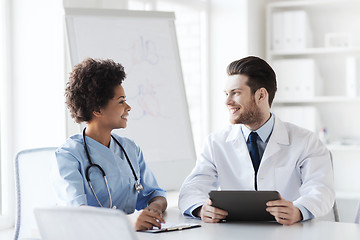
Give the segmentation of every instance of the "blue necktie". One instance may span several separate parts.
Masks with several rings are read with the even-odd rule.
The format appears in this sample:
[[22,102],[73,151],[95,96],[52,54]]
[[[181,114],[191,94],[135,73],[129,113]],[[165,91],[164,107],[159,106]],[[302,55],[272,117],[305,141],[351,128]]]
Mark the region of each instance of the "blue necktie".
[[260,163],[260,159],[259,152],[257,144],[258,134],[255,132],[251,132],[249,136],[250,146],[250,154],[255,172],[255,188],[257,191],[257,183],[256,178],[258,170]]

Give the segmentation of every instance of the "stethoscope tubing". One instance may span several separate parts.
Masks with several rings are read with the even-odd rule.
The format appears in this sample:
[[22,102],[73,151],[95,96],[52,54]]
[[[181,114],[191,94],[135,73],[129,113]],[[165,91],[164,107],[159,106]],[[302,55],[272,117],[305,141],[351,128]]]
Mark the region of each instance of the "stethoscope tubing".
[[[93,163],[90,156],[85,138],[86,137],[85,133],[86,129],[85,127],[83,130],[83,135],[84,147],[87,157],[89,164],[85,171],[85,176],[88,183],[97,201],[101,207],[103,207],[98,198],[91,183],[90,177],[89,176],[89,172],[92,167],[96,168],[100,171],[104,178],[108,193],[110,202],[110,208],[112,208],[112,200],[110,191],[108,183],[105,172],[100,165],[96,164]],[[132,171],[132,173],[134,177],[136,182],[135,184],[135,188],[138,193],[143,189],[143,187],[139,181],[134,169],[128,156],[125,150],[118,140],[112,135],[111,136],[118,145],[122,150]]]
[[136,182],[138,181],[138,178],[133,167],[127,154],[125,150],[118,140],[112,135],[111,136],[119,146],[122,150],[123,151],[129,165],[132,171],[132,173],[134,177]]

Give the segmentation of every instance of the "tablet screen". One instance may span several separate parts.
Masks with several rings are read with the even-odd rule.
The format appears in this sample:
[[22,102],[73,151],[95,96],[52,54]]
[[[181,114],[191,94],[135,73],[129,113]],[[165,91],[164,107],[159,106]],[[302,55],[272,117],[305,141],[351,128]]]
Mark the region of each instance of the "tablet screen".
[[229,214],[226,219],[228,221],[234,220],[237,221],[275,221],[275,218],[270,213],[266,211],[266,202],[274,200],[279,200],[281,195],[276,191],[210,191],[209,196],[212,201],[214,207],[226,210]]

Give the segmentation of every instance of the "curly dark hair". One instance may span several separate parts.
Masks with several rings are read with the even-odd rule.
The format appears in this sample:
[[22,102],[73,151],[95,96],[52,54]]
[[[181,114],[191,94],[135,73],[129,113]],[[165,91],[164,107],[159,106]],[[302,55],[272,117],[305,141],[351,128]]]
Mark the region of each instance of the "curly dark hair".
[[97,59],[87,58],[75,66],[70,74],[69,82],[67,83],[65,93],[67,106],[70,110],[71,116],[78,124],[84,121],[88,122],[92,119],[94,111],[100,111],[101,108],[105,107],[110,100],[114,97],[114,89],[119,85],[121,85],[126,76],[124,68],[121,64],[117,63],[110,59]]
[[233,62],[229,64],[227,68],[227,72],[229,76],[234,75],[240,74],[248,76],[248,80],[247,84],[250,88],[253,95],[259,88],[265,88],[269,95],[269,106],[271,107],[275,94],[277,90],[276,75],[274,71],[268,63],[262,59],[258,57],[253,56],[249,56]]

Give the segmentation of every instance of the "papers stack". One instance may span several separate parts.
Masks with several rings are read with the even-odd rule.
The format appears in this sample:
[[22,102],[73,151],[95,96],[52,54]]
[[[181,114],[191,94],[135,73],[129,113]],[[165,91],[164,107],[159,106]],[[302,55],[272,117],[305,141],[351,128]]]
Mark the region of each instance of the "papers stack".
[[153,233],[164,232],[181,230],[193,228],[200,227],[202,226],[200,224],[190,223],[162,223],[161,226],[161,228],[154,227],[153,229],[149,230],[145,230],[142,232],[148,232]]

